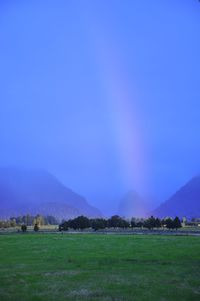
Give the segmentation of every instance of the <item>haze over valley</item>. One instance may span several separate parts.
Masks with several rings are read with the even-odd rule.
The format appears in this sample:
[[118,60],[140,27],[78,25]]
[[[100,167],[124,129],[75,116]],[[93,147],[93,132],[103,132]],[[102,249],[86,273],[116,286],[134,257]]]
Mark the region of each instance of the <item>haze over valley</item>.
[[34,214],[41,213],[53,214],[60,219],[83,214],[90,216],[110,216],[117,213],[128,217],[153,214],[160,216],[180,214],[190,217],[199,215],[199,179],[192,179],[200,173],[200,141],[197,136],[200,131],[199,109],[200,89],[200,63],[199,54],[200,10],[199,1],[141,1],[78,1],[78,5],[73,1],[0,1],[0,37],[1,41],[0,54],[0,168],[0,213],[2,217],[29,212]]
[[[39,214],[46,216],[53,216],[60,222],[64,219],[70,219],[82,215],[91,218],[103,217],[102,212],[96,208],[84,198],[61,183],[55,176],[44,170],[5,167],[0,169],[0,219],[7,219],[11,217],[21,216],[29,214],[33,216]],[[130,191],[120,200],[115,201],[119,204],[117,212],[113,211],[112,215],[116,214],[123,217],[131,219],[132,217],[141,218],[145,218],[153,215],[162,218],[169,216],[173,217],[177,216],[189,218],[196,218],[200,216],[200,177],[195,177],[178,190],[171,198],[164,202],[157,208],[152,208],[152,204],[138,195],[137,191]]]

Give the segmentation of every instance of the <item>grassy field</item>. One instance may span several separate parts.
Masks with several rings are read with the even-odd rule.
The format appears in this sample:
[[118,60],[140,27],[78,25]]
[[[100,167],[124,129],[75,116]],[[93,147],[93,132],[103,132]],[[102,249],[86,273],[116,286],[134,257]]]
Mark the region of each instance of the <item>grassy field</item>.
[[139,235],[119,235],[55,234],[37,234],[24,234],[0,235],[0,301],[14,300],[19,301],[31,300],[35,301],[54,300],[60,301],[65,300],[99,300],[103,301],[136,300],[171,300],[200,300],[200,237],[187,237]]

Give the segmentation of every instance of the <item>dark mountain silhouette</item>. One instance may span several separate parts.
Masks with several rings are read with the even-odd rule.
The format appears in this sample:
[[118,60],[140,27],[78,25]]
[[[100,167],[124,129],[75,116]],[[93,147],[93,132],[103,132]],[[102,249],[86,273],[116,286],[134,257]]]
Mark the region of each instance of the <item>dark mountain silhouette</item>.
[[129,218],[134,217],[146,217],[147,215],[147,213],[150,209],[147,203],[143,200],[141,196],[138,195],[136,191],[132,190],[133,191],[130,191],[124,196],[120,202],[117,214],[120,216]]
[[75,217],[79,215],[84,215],[90,217],[97,217],[101,216],[101,212],[97,209],[88,204],[88,203],[84,198],[63,185],[55,176],[44,170],[21,169],[17,168],[0,168],[0,218],[7,218],[11,216],[15,216],[29,213],[33,215],[37,214],[52,215],[60,220],[64,218],[66,219]]
[[183,217],[191,218],[196,217],[200,217],[200,176],[197,176],[193,178],[182,187],[170,198],[159,206],[159,207],[151,213],[156,216],[157,216],[162,218],[167,216],[174,217],[176,216]]

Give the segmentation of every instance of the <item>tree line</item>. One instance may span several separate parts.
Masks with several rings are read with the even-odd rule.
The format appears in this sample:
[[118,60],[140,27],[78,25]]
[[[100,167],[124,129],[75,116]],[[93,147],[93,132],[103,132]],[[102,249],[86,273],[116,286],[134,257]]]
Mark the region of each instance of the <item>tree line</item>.
[[[135,228],[146,228],[150,230],[162,228],[173,229],[177,229],[181,227],[181,222],[178,217],[172,218],[159,219],[152,216],[146,219],[131,218],[131,220],[127,220],[117,215],[115,215],[107,219],[101,218],[90,219],[84,216],[79,216],[73,219],[67,220],[62,222],[59,226],[59,231],[67,231],[68,229],[81,230],[85,229],[102,230],[108,228],[118,228],[122,229]],[[5,228],[19,226],[24,233],[27,229],[27,226],[34,226],[34,230],[38,231],[41,226],[46,225],[54,225],[59,224],[55,217],[51,216],[44,216],[40,215],[32,216],[28,214],[27,215],[15,217],[12,217],[8,220],[4,221],[0,221],[0,228]]]
[[33,216],[28,214],[26,215],[15,217],[11,217],[10,219],[6,220],[0,220],[0,228],[6,228],[20,226],[24,225],[29,226],[31,226],[37,224],[38,226],[49,225],[58,225],[59,223],[57,219],[55,217],[51,216],[44,216],[37,214],[39,215]]
[[162,219],[156,218],[152,216],[150,218],[144,219],[140,219],[132,218],[130,222],[117,215],[115,215],[107,219],[102,218],[90,219],[84,216],[80,216],[73,219],[71,219],[67,221],[63,221],[59,226],[59,231],[66,231],[70,229],[79,230],[88,229],[86,228],[91,228],[96,231],[98,230],[102,230],[108,228],[119,228],[123,229],[134,228],[146,228],[150,230],[162,228],[172,229],[176,229],[176,230],[182,226],[179,217]]

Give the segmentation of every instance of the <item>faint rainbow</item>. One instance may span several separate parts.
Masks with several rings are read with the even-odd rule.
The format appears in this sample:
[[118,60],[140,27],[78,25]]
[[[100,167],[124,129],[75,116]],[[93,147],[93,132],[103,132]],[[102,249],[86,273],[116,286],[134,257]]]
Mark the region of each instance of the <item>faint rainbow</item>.
[[96,65],[98,70],[98,76],[105,91],[108,105],[109,119],[112,125],[113,131],[116,141],[120,166],[120,170],[121,176],[124,186],[137,191],[142,194],[146,194],[149,188],[147,183],[148,173],[148,156],[145,141],[145,135],[141,120],[141,115],[137,106],[139,99],[139,94],[133,83],[129,82],[124,60],[122,54],[120,57],[120,47],[113,42],[111,36],[108,36],[108,32],[109,24],[106,24],[106,30],[103,30],[103,25],[97,22],[97,18],[94,19],[94,14],[90,20],[92,30],[90,33],[91,42],[90,46],[94,48]]

